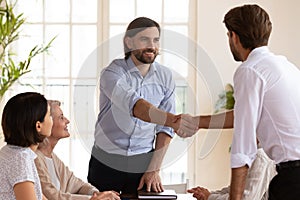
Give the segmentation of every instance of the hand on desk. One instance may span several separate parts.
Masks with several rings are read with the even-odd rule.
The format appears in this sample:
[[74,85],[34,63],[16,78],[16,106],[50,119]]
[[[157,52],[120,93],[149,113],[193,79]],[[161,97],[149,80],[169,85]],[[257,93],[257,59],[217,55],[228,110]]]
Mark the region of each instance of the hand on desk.
[[89,199],[92,200],[119,200],[121,199],[119,195],[121,195],[117,192],[113,191],[105,191],[103,192],[94,192],[93,196]]
[[145,172],[140,181],[140,182],[139,186],[137,190],[141,190],[143,187],[145,183],[146,185],[146,189],[149,193],[151,191],[158,192],[162,192],[163,190],[163,188],[161,180],[159,175],[159,171],[153,171],[149,172]]
[[199,129],[199,119],[188,114],[179,114],[181,115],[176,115],[173,122],[176,124],[174,129],[178,136],[185,138],[186,137],[190,137],[194,135]]
[[200,187],[199,186],[188,190],[186,190],[190,193],[193,193],[193,197],[197,198],[197,200],[207,200],[210,194],[210,193],[206,188]]

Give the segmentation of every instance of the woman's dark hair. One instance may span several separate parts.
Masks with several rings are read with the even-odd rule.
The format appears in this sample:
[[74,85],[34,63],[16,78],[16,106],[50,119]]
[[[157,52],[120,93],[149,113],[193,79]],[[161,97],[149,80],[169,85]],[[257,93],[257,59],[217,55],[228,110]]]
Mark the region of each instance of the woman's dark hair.
[[43,122],[48,109],[48,105],[47,101],[44,96],[38,93],[32,92],[28,92],[24,93],[21,93],[11,98],[6,104],[3,111],[2,118],[2,125],[5,141],[7,144],[25,147],[28,147],[33,144],[37,144],[43,141],[45,136],[39,134],[36,129],[36,122],[38,121]]
[[225,25],[231,35],[233,31],[239,36],[242,46],[246,49],[254,50],[254,48],[267,45],[272,28],[272,24],[266,11],[257,5],[244,5],[242,6],[233,8],[225,15],[224,20]]
[[125,42],[125,38],[128,37],[133,37],[138,33],[150,27],[156,27],[158,30],[160,35],[160,27],[158,23],[153,20],[146,17],[140,17],[135,19],[134,19],[128,26],[126,30],[125,37],[124,35],[123,41],[124,49],[125,59],[128,59],[131,54],[131,49],[128,48]]

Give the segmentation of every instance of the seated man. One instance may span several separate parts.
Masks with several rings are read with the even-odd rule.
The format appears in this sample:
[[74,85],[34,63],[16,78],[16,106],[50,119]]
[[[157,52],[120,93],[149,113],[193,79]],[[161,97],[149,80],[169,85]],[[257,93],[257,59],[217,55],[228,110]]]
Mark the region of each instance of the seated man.
[[[268,157],[265,153],[262,148],[259,148],[257,152],[256,158],[252,165],[249,169],[247,177],[246,182],[245,188],[243,196],[243,200],[268,200],[268,189],[269,183],[272,179],[276,173],[275,166],[274,162],[268,158]],[[225,200],[229,199],[230,187],[222,188],[221,190],[210,192],[205,188],[201,187],[196,187],[188,190],[188,192],[193,193],[193,196],[199,200]]]

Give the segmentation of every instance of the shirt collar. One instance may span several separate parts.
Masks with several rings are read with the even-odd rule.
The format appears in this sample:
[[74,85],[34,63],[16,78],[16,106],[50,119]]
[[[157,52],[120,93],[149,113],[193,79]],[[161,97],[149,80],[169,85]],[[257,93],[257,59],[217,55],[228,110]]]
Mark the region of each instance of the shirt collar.
[[[136,66],[130,56],[126,61],[127,65],[127,67],[130,73],[135,72],[139,72],[138,68]],[[148,74],[152,74],[157,71],[157,65],[156,67],[157,63],[155,62],[153,62],[150,67]]]
[[256,55],[261,55],[267,53],[269,53],[270,52],[268,47],[266,46],[260,46],[262,47],[258,47],[252,50],[248,56],[246,60],[246,61],[252,59],[252,58],[258,56]]

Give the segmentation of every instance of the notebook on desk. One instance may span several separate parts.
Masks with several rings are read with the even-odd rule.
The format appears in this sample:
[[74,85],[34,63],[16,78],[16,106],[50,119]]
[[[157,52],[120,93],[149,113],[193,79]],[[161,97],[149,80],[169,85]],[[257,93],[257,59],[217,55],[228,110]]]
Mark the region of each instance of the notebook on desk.
[[139,191],[138,192],[138,199],[177,199],[177,195],[175,191],[176,190],[165,190],[162,192],[148,192],[145,190],[141,190]]

